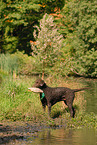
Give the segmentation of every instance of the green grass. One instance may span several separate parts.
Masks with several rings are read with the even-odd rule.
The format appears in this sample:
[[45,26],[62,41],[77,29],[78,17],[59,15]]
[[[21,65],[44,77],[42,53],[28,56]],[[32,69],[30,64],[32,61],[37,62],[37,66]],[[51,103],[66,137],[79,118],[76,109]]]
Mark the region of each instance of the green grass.
[[3,120],[8,119],[13,121],[20,120],[30,120],[37,121],[38,118],[40,118],[40,116],[44,114],[43,109],[42,111],[41,105],[39,99],[39,94],[36,94],[28,91],[28,87],[32,87],[31,86],[34,82],[33,83],[34,79],[33,78],[32,82],[30,78],[23,78],[23,77],[18,79],[14,79],[10,77],[6,77],[3,81],[0,88],[0,120]]
[[[75,118],[70,119],[70,114],[68,108],[61,102],[58,103],[52,107],[51,118],[48,118],[48,112],[46,108],[46,112],[43,111],[39,96],[39,94],[28,91],[28,88],[32,86],[33,85],[36,78],[34,77],[21,76],[15,79],[14,79],[10,76],[7,75],[7,76],[1,74],[2,79],[2,83],[0,85],[0,121],[7,121],[5,120],[14,121],[31,121],[34,123],[45,123],[45,124],[50,126],[65,125],[68,127],[72,128],[87,127],[92,127],[97,128],[97,116],[94,114],[86,114],[85,109],[85,102],[83,94],[83,92],[77,93],[74,101],[74,105],[76,109],[76,114]],[[59,79],[55,78],[52,82],[52,77],[50,77],[45,79],[47,83],[51,85],[52,86],[64,86],[72,88],[77,88],[78,86],[81,87],[81,84],[77,83],[79,82],[74,82],[71,78],[70,80],[66,79],[63,80],[62,78]]]

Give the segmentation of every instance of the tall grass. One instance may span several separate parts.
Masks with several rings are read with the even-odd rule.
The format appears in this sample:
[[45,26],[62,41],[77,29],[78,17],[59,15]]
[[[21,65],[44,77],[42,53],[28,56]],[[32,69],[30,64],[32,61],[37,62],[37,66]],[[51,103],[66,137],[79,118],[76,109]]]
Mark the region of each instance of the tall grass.
[[7,77],[3,82],[1,85],[0,90],[0,120],[3,120],[8,119],[13,121],[18,120],[30,120],[37,121],[44,113],[41,106],[39,99],[39,95],[28,91],[28,87],[31,87],[32,82],[29,81],[32,79],[23,79],[23,77],[20,79],[16,80],[11,77],[9,78]]
[[[32,92],[27,91],[29,86],[30,88],[33,84],[35,80],[35,78],[23,77],[17,78],[19,79],[14,79],[11,77],[6,77],[1,85],[0,90],[0,114],[1,112],[0,119],[2,120],[6,119],[13,120],[31,120],[36,121],[41,119],[42,120],[43,120],[47,119],[48,115],[47,111],[45,112],[43,111],[39,96],[40,95]],[[58,103],[52,107],[52,112],[51,116],[54,118],[59,117],[60,115],[64,117],[67,113],[67,117],[69,114],[69,110],[65,108],[67,107],[61,102]],[[80,112],[81,114],[84,110],[84,103],[82,103],[83,99],[84,99],[83,96],[79,94],[79,95],[78,99],[76,96],[74,104],[77,109],[77,114]],[[48,78],[50,79],[46,79],[46,82],[50,84],[51,84],[51,86],[55,86],[54,84],[58,85],[59,83],[59,82],[56,78],[52,85],[52,79],[53,78]],[[61,85],[69,87],[72,87],[72,82],[68,84],[68,81],[61,81]],[[76,86],[79,84],[75,83]],[[82,112],[79,111],[80,109]],[[77,107],[78,106],[80,107]]]
[[16,53],[12,54],[0,54],[0,71],[2,72],[6,72],[8,74],[15,75],[13,76],[20,74],[30,74],[32,72],[33,68],[34,64],[33,66],[33,61],[32,57],[31,57],[26,54],[25,54],[22,52],[17,51]]
[[18,71],[19,66],[18,62],[18,58],[19,57],[15,56],[14,57],[9,54],[0,54],[0,69],[8,73],[13,74],[13,72],[17,73]]

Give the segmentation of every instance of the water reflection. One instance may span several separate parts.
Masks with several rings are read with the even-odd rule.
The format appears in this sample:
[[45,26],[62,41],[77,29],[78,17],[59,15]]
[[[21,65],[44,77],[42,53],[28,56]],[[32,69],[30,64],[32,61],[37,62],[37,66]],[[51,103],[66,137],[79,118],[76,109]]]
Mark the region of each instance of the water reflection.
[[83,85],[84,86],[88,86],[90,89],[84,92],[84,98],[85,98],[87,103],[86,106],[86,111],[87,113],[94,112],[96,115],[97,113],[97,80],[95,79],[81,79],[80,81]]
[[69,145],[96,145],[97,143],[97,131],[96,131],[93,129],[85,129],[73,130],[71,129],[67,130],[63,129],[59,129],[53,130],[55,129],[49,129],[51,130],[47,130],[40,132],[42,133],[39,133],[38,137],[30,139],[30,142],[27,144],[42,145],[66,145],[64,144]]

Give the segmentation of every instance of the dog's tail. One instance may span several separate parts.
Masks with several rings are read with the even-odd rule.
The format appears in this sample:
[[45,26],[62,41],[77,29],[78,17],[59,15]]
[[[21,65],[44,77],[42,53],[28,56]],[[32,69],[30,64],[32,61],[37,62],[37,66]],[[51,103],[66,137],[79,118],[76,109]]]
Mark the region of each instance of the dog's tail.
[[75,89],[73,89],[74,92],[78,92],[84,90],[89,89],[91,88],[86,87],[85,88]]

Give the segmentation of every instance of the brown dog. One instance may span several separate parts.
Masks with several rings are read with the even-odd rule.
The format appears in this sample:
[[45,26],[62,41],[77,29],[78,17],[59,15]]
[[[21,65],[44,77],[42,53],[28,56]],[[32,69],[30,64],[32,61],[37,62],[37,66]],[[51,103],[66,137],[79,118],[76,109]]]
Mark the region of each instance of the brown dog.
[[64,102],[68,107],[70,112],[70,116],[73,117],[74,117],[75,113],[73,105],[73,101],[75,96],[75,92],[81,91],[82,90],[87,89],[89,88],[74,89],[72,89],[64,87],[58,87],[54,88],[48,87],[44,81],[45,80],[40,79],[36,80],[34,87],[41,88],[39,89],[43,90],[43,93],[40,93],[40,99],[42,103],[42,105],[45,111],[46,104],[48,107],[48,112],[50,116],[51,111],[51,107],[56,103],[60,101],[64,101]]

